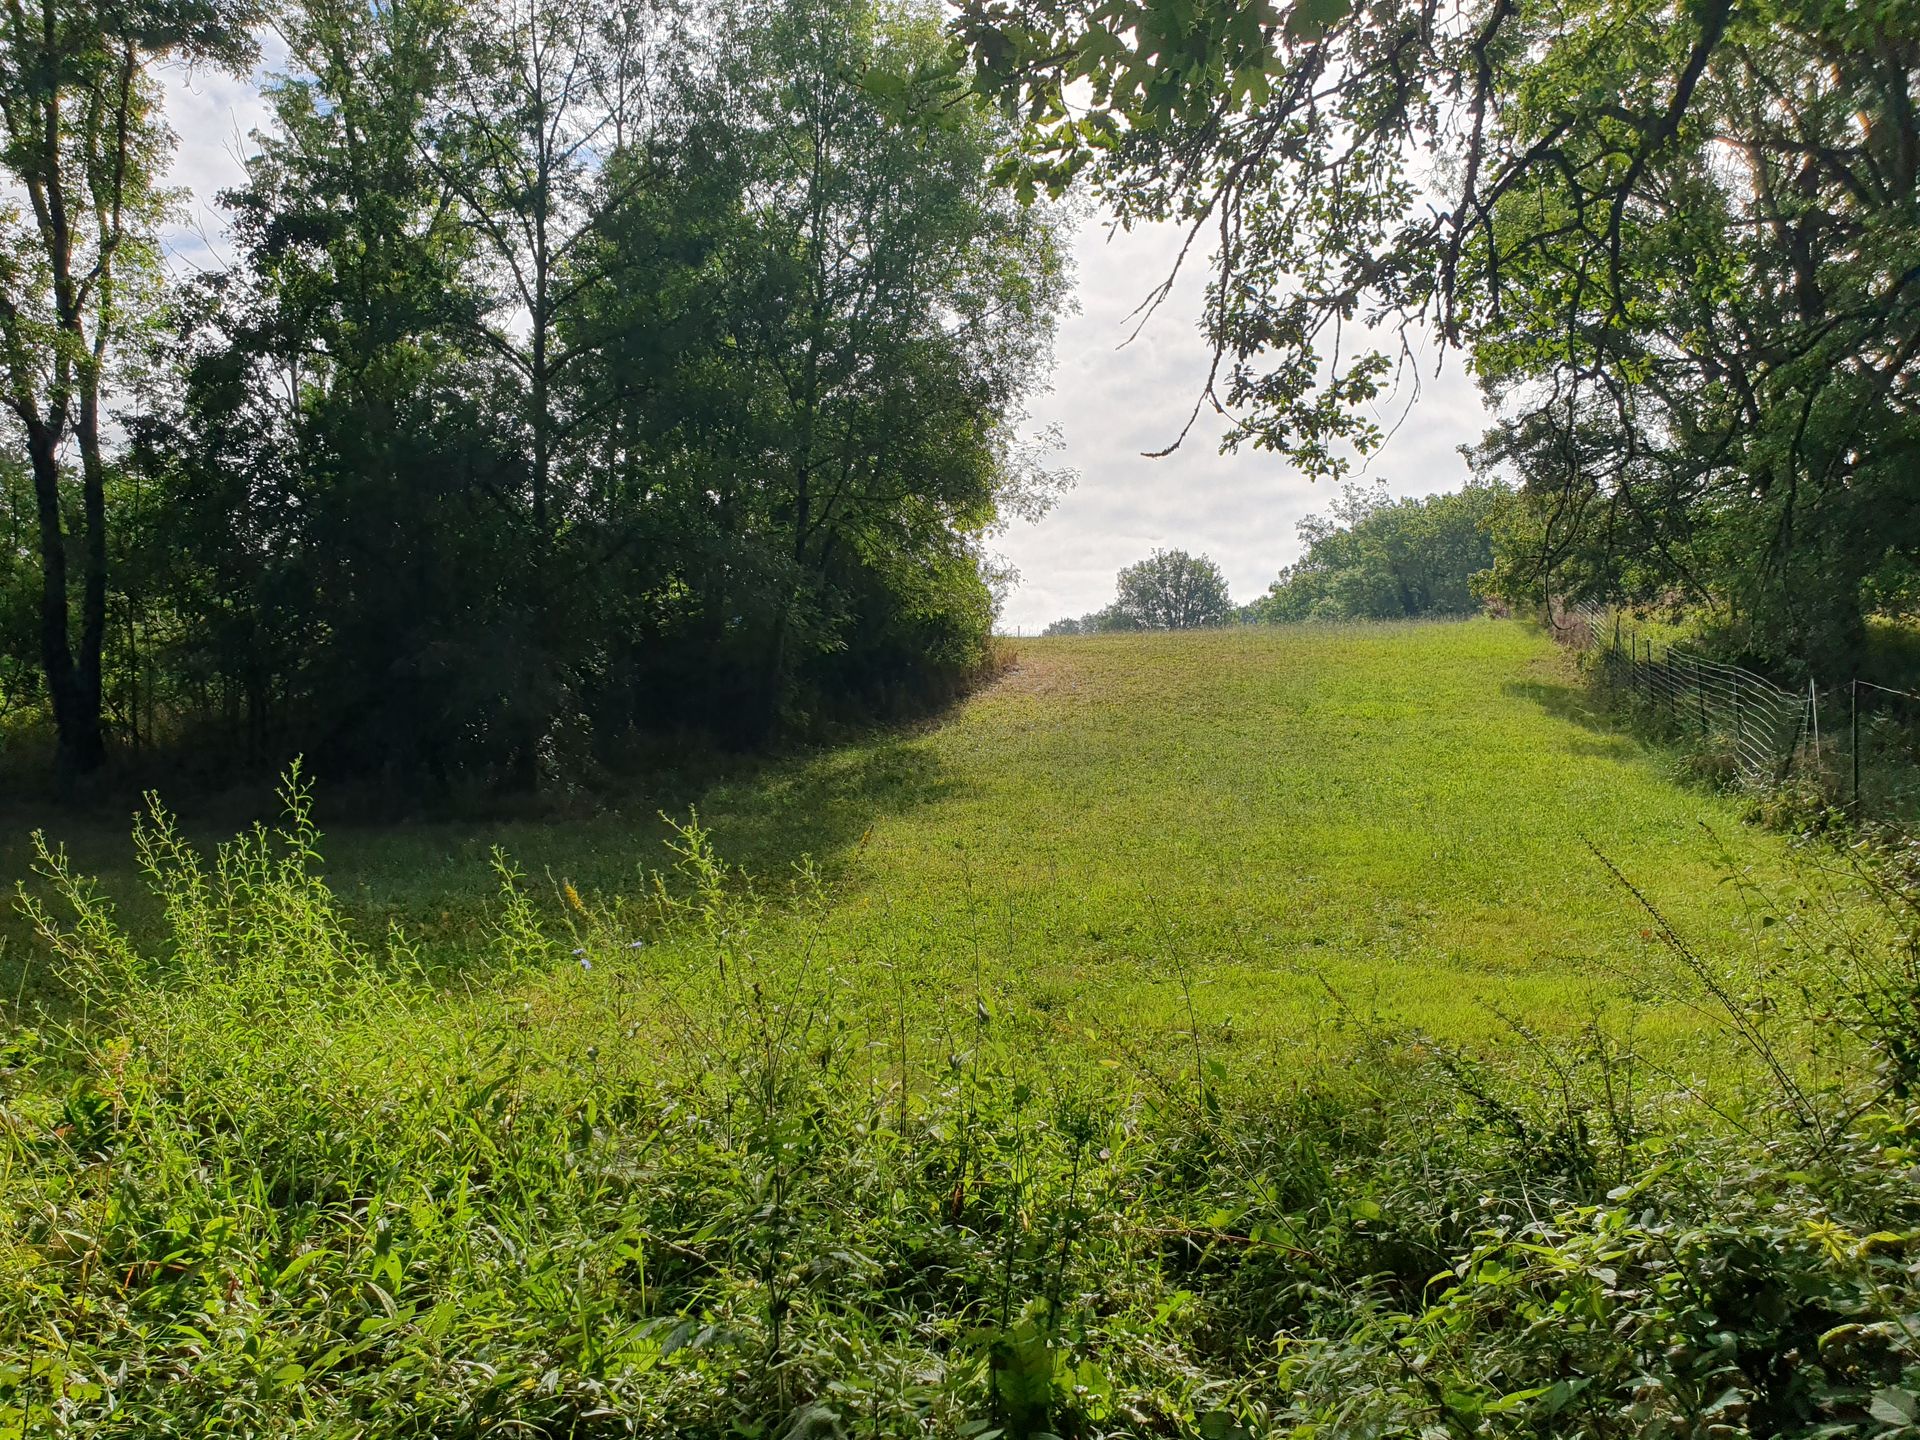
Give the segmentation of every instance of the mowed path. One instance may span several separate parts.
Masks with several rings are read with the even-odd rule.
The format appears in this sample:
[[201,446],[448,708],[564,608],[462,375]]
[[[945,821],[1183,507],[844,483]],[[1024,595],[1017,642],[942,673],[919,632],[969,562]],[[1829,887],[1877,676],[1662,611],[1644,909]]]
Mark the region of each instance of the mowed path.
[[1745,924],[1738,888],[1721,882],[1731,868],[1769,885],[1790,877],[1783,840],[1743,824],[1737,803],[1670,779],[1670,763],[1588,715],[1564,660],[1541,634],[1514,621],[1292,628],[1022,641],[1017,669],[926,734],[847,748],[708,797],[721,848],[766,858],[769,837],[826,836],[840,895],[824,931],[851,998],[957,1013],[976,989],[1052,1022],[1063,1037],[1179,1033],[1190,1002],[1208,1034],[1240,1046],[1341,1045],[1340,1011],[1476,1042],[1509,1035],[1499,1010],[1553,1032],[1581,1025],[1600,1007],[1658,1043],[1680,1045],[1701,1034],[1697,1021],[1672,1005],[1629,1003],[1664,967],[1643,912],[1587,850],[1590,839],[1686,934],[1717,947]]

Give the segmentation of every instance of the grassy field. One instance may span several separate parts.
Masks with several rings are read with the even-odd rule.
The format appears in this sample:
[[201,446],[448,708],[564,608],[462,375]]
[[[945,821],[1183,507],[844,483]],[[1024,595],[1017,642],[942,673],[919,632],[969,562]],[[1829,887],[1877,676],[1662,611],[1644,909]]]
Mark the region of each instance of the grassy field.
[[1492,1006],[1554,1030],[1621,1003],[1646,969],[1648,918],[1587,849],[1597,845],[1684,933],[1719,934],[1741,917],[1730,869],[1770,881],[1784,876],[1782,840],[1741,825],[1734,803],[1674,784],[1667,763],[1597,722],[1545,640],[1516,624],[1470,624],[1291,629],[1029,641],[1010,676],[929,735],[831,754],[797,771],[710,794],[702,807],[721,851],[772,859],[815,821],[829,835],[842,900],[824,932],[842,956],[900,963],[917,981],[970,995],[977,949],[992,984],[1038,1005],[1129,1032],[1183,1026],[1189,990],[1203,1021],[1253,1047],[1316,1033],[1336,994],[1356,1011],[1463,1040],[1499,1030]]
[[[1776,1197],[1846,1148],[1810,1098],[1829,1082],[1794,1038],[1763,1068],[1751,1036],[1825,1034],[1824,1067],[1912,1013],[1879,970],[1852,1012],[1834,988],[1789,1007],[1774,978],[1729,962],[1747,1047],[1688,1005],[1651,918],[1594,857],[1589,841],[1711,956],[1803,931],[1789,900],[1802,877],[1787,846],[1595,719],[1548,641],[1518,624],[1482,622],[1026,641],[1008,673],[939,723],[760,765],[694,792],[701,828],[674,828],[639,804],[568,822],[350,827],[255,840],[206,872],[163,832],[148,850],[164,898],[125,905],[126,938],[81,883],[51,907],[57,956],[15,921],[8,947],[28,1010],[0,1022],[0,1435],[69,1435],[1038,1436],[1454,1433],[1450,1416],[1506,1414],[1524,1435],[1571,1403],[1537,1318],[1569,1284],[1652,1299],[1624,1348],[1595,1326],[1589,1434],[1621,1434],[1724,1393],[1734,1370],[1711,1306],[1668,1306],[1673,1264],[1703,1287],[1765,1255],[1815,1298],[1781,1335],[1898,1302],[1819,1223],[1874,1196],[1868,1227],[1895,1225],[1918,1132],[1882,1116],[1856,1188],[1778,1219]],[[1711,1160],[1672,1161],[1709,1074],[1706,1146],[1779,1117],[1818,1157],[1784,1149],[1764,1185]],[[125,842],[97,823],[75,828],[74,864],[119,898],[138,889]],[[1631,1191],[1594,1247],[1540,1225]],[[1465,1251],[1505,1257],[1412,1328]],[[1730,874],[1790,897],[1764,933]],[[504,888],[488,857],[498,843],[524,878]],[[1692,1377],[1645,1401],[1648,1368]],[[1819,950],[1824,974],[1856,951]]]
[[[835,899],[829,916],[807,920],[843,970],[856,1009],[893,1008],[904,990],[923,1023],[987,990],[1003,1002],[1055,1015],[1061,1036],[1185,1030],[1188,1002],[1226,1052],[1267,1060],[1269,1047],[1320,1039],[1336,1007],[1462,1041],[1502,1032],[1496,1009],[1558,1031],[1640,992],[1649,920],[1586,847],[1604,852],[1684,933],[1715,934],[1742,917],[1730,870],[1768,883],[1785,877],[1783,841],[1743,825],[1733,802],[1673,783],[1669,764],[1593,716],[1558,654],[1537,632],[1515,623],[1480,621],[1022,641],[1009,674],[936,726],[830,749],[660,803],[695,805],[720,854],[777,896],[796,860],[819,861]],[[642,893],[668,833],[647,802],[582,820],[341,828],[324,842],[330,882],[367,931],[397,921],[430,959],[452,967],[482,941],[495,895],[488,855],[496,844],[532,875],[549,906],[561,881],[608,902]],[[124,824],[46,825],[73,848],[75,863],[142,914]],[[31,860],[24,823],[15,819],[0,850],[0,870],[22,876]],[[1652,1005],[1642,1015],[1650,1033],[1689,1034],[1690,1020]],[[9,937],[16,964],[30,944],[16,921]]]

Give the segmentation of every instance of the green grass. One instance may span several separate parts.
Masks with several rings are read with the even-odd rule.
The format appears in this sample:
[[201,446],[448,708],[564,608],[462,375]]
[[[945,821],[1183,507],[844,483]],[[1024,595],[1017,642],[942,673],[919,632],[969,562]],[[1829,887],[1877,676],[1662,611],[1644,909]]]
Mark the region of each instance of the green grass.
[[[1465,623],[1291,628],[1024,641],[1007,676],[922,734],[885,735],[759,769],[696,798],[721,855],[774,886],[802,854],[823,863],[837,900],[820,933],[846,971],[857,1006],[893,1004],[896,966],[930,1024],[942,1001],[969,1004],[979,984],[1056,1016],[1061,1035],[1184,1029],[1187,1002],[1240,1053],[1319,1036],[1337,997],[1360,1013],[1463,1041],[1501,1033],[1496,1008],[1559,1031],[1629,997],[1648,962],[1647,918],[1586,848],[1602,850],[1685,934],[1714,935],[1742,916],[1728,866],[1774,882],[1788,874],[1783,841],[1743,825],[1733,802],[1673,782],[1666,759],[1605,726],[1540,633],[1512,622]],[[343,829],[329,836],[330,883],[367,929],[398,921],[432,961],[456,966],[484,928],[494,886],[486,855],[497,843],[532,875],[609,899],[640,890],[645,871],[666,861],[658,817],[635,807],[582,820]],[[123,826],[82,826],[74,860],[119,896],[134,891]],[[15,826],[0,857],[10,874],[26,871],[25,827]],[[1654,1008],[1645,1024],[1682,1036],[1692,1022]]]
[[[167,826],[144,837],[154,895],[125,907],[123,936],[83,879],[44,883],[46,938],[9,938],[32,1013],[0,1018],[0,1435],[329,1437],[870,1436],[1047,1437],[1457,1433],[1460,1415],[1511,1416],[1486,1434],[1572,1433],[1568,1374],[1593,1380],[1580,1434],[1681,1433],[1708,1399],[1768,1387],[1841,1314],[1887,1326],[1912,1303],[1875,1268],[1903,1232],[1920,1117],[1884,1087],[1911,1082],[1915,977],[1839,912],[1778,909],[1755,970],[1738,874],[1791,892],[1801,881],[1786,845],[1593,719],[1547,641],[1519,625],[1482,622],[1028,642],[1010,673],[938,724],[755,766],[697,796],[703,829],[672,828],[637,805],[573,822],[341,827],[317,851],[301,819],[200,862]],[[1703,950],[1750,1043],[1652,991],[1688,992],[1589,839]],[[1860,1412],[1897,1366],[1865,1372],[1822,1349],[1820,1386],[1792,1390],[1796,1415]],[[73,861],[119,898],[139,892],[123,840],[82,826]],[[1716,1121],[1671,1081],[1712,1072]],[[1752,1357],[1728,1350],[1727,1317],[1753,1313]],[[503,887],[488,858],[497,841],[531,878]],[[1888,1062],[1864,1089],[1863,1041]]]
[[872,824],[864,845],[839,863],[842,901],[826,933],[848,957],[885,956],[952,988],[970,988],[976,941],[994,975],[1033,1000],[1132,1031],[1184,1024],[1180,974],[1191,974],[1201,1015],[1252,1043],[1302,1036],[1328,1011],[1328,986],[1359,1010],[1460,1040],[1494,1033],[1493,1004],[1550,1029],[1578,1024],[1600,1003],[1620,1001],[1647,958],[1647,918],[1588,851],[1591,840],[1686,933],[1717,933],[1739,914],[1738,896],[1718,881],[1730,866],[1778,880],[1787,871],[1781,839],[1743,827],[1735,804],[1673,783],[1666,763],[1590,715],[1555,652],[1537,633],[1513,623],[1477,622],[1026,641],[1016,670],[943,727],[916,739],[848,750],[788,774],[710,795],[702,808],[723,853],[778,854],[770,837],[805,833],[811,815],[840,837]]

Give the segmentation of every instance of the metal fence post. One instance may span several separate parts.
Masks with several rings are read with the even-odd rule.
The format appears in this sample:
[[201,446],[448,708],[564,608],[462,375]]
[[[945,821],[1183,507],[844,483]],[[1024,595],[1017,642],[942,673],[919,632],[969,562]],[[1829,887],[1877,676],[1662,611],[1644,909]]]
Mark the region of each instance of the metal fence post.
[[1849,719],[1852,805],[1853,814],[1857,821],[1860,814],[1860,771],[1858,681],[1857,675],[1850,682],[1850,715]]

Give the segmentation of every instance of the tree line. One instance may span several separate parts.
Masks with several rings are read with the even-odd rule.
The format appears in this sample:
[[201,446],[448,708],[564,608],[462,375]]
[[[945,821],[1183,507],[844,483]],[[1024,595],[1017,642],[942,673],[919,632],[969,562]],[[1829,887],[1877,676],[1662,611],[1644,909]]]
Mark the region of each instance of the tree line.
[[1164,549],[1118,572],[1115,601],[1097,611],[1052,622],[1046,636],[1252,624],[1469,615],[1483,608],[1495,575],[1496,547],[1514,516],[1515,492],[1501,480],[1474,480],[1457,492],[1395,500],[1384,482],[1344,484],[1326,514],[1309,514],[1296,524],[1302,557],[1282,569],[1267,591],[1247,605],[1235,606],[1223,573],[1208,556]]
[[1228,444],[1270,449],[1312,475],[1335,475],[1384,440],[1379,406],[1429,339],[1466,357],[1500,419],[1476,461],[1517,481],[1523,504],[1506,527],[1494,586],[1517,599],[1689,597],[1757,661],[1805,661],[1838,678],[1860,663],[1869,617],[1920,605],[1920,6],[1905,2],[1576,0],[962,0],[956,24],[988,90],[1023,127],[1017,174],[1038,192],[1087,185],[1121,222],[1170,221],[1188,227],[1213,276],[1202,321],[1214,352],[1194,405],[1225,413]]
[[[868,0],[731,0],[719,7],[530,0],[301,0],[266,13],[248,0],[54,0],[0,19],[0,167],[18,194],[0,267],[0,396],[23,446],[0,462],[0,710],[50,723],[64,773],[88,773],[120,751],[175,747],[268,766],[300,751],[339,772],[526,781],[667,733],[746,743],[826,707],[870,710],[937,696],[980,664],[997,602],[984,540],[1010,515],[1036,513],[1065,479],[1021,432],[1023,397],[1043,375],[1069,282],[1057,216],[994,181],[1006,126],[978,103],[932,9]],[[160,243],[181,198],[169,190],[160,68],[181,62],[246,73],[264,26],[286,49],[242,182],[225,195],[227,264],[180,280]]]

